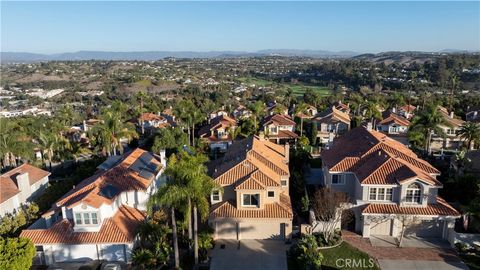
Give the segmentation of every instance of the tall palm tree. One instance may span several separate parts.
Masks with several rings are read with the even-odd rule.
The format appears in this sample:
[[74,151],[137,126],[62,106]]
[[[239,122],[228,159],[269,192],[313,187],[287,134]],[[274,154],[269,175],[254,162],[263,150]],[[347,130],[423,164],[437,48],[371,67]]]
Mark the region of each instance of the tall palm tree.
[[31,157],[32,153],[32,144],[22,127],[18,125],[12,119],[0,118],[0,157],[2,162],[1,166],[2,168],[16,166],[18,158],[27,158]]
[[467,141],[467,149],[470,150],[472,142],[477,139],[480,138],[480,125],[476,123],[470,122],[465,122],[461,127],[458,132],[461,138]]
[[309,115],[308,106],[308,104],[304,103],[300,103],[302,104],[298,104],[295,109],[295,115],[299,116],[301,122],[300,129],[300,136],[304,135],[303,134],[303,123],[304,115]]
[[257,122],[265,113],[265,109],[266,107],[264,103],[260,101],[256,101],[255,103],[250,105],[249,108],[252,112],[252,116],[254,123],[256,129],[258,129],[258,122]]
[[173,172],[171,170],[168,166],[165,172],[169,177],[167,183],[154,193],[150,198],[148,202],[149,210],[152,211],[156,207],[160,206],[170,208],[170,214],[171,220],[173,241],[175,262],[175,268],[178,270],[180,266],[179,261],[178,236],[176,218],[175,214],[175,210],[185,205],[187,196],[188,190],[185,188],[176,184],[174,178],[171,178]]
[[200,109],[196,107],[194,107],[191,112],[192,126],[192,146],[195,146],[195,134],[194,136],[195,130],[195,125],[200,123],[205,120],[205,118]]
[[134,128],[133,124],[127,122],[123,122],[119,113],[114,111],[107,111],[101,116],[102,122],[93,127],[91,133],[102,150],[103,153],[109,155],[117,155],[117,149],[119,153],[123,153],[123,147],[121,143],[121,139],[126,139],[128,142],[135,138],[138,138],[138,135]]
[[437,105],[433,104],[429,104],[426,108],[419,113],[412,121],[411,130],[421,132],[423,135],[425,140],[424,143],[424,149],[426,153],[430,153],[430,148],[432,133],[434,133],[439,136],[445,137],[445,134],[441,126],[450,126],[442,113],[437,109]]

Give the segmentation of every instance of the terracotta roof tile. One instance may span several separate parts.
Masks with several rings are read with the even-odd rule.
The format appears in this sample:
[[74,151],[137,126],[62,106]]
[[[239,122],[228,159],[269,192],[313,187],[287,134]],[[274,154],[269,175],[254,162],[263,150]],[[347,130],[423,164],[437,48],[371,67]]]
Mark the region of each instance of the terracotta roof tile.
[[73,226],[72,221],[65,219],[60,220],[51,227],[47,229],[29,229],[23,230],[20,236],[31,239],[34,244],[86,244],[115,243],[131,243],[134,239],[137,226],[145,220],[145,214],[137,209],[128,206],[122,205],[113,217],[103,220],[100,230],[97,232],[75,232]]
[[410,124],[410,121],[403,117],[395,114],[394,113],[390,113],[388,117],[385,118],[378,123],[378,125],[389,125],[393,123],[403,126],[407,126],[407,128]]
[[[114,198],[109,199],[100,195],[99,192],[102,187],[108,184],[115,186],[120,192],[134,190],[146,190],[154,178],[149,179],[145,178],[135,171],[129,168],[134,162],[142,156],[147,151],[137,148],[130,152],[125,154],[122,161],[110,169],[98,172],[94,175],[82,181],[73,189],[59,199],[51,210],[44,214],[45,217],[51,214],[53,210],[60,208],[63,206],[72,207],[81,202],[88,204],[94,207],[98,207],[104,203],[111,204]],[[157,173],[161,168],[161,162],[152,156],[151,162],[157,165]]]
[[339,110],[333,106],[320,113],[314,118],[316,122],[323,123],[338,122],[342,122],[348,124],[350,124],[350,116],[346,113]]
[[50,175],[50,172],[41,169],[36,167],[29,164],[22,164],[22,165],[9,171],[5,173],[0,176],[0,204],[7,200],[19,193],[18,185],[16,177],[20,174],[24,173],[28,173],[29,181],[30,185],[32,185],[44,178]]
[[362,184],[392,184],[411,179],[413,177],[417,177],[433,185],[441,185],[432,175],[440,172],[427,162],[417,157],[415,153],[399,142],[394,140],[379,132],[375,131],[369,131],[363,127],[359,127],[348,132],[334,141],[332,147],[322,153],[323,162],[328,167],[330,171],[339,172],[354,172]]
[[287,206],[282,205],[279,203],[275,203],[265,204],[263,209],[257,209],[259,208],[251,209],[238,209],[229,201],[224,201],[214,206],[210,214],[210,218],[289,218],[289,219],[293,218],[293,214],[291,208],[287,210]]
[[409,206],[402,207],[397,204],[369,204],[362,212],[362,214],[396,214],[417,215],[440,216],[460,216],[460,213],[454,208],[441,198],[437,197],[437,204],[429,204],[425,207],[421,207]]
[[264,185],[254,178],[252,177],[248,177],[250,178],[247,178],[241,182],[239,182],[235,189],[238,190],[242,189],[251,190],[263,190],[265,189],[265,185]]
[[264,118],[263,123],[263,125],[267,125],[271,123],[275,124],[276,125],[295,126],[296,124],[288,115],[278,114],[272,114],[274,115],[270,115]]

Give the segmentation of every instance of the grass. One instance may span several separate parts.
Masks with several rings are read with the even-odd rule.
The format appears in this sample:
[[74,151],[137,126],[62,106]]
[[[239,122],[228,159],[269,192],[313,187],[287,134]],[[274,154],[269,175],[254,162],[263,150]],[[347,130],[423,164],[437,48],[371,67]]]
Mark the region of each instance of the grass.
[[[374,270],[379,270],[380,268],[376,265],[376,261],[367,254],[359,250],[344,241],[341,245],[335,248],[320,250],[324,257],[321,268],[323,270],[332,270],[336,269],[349,270],[363,270],[367,269]],[[287,260],[289,270],[294,270],[298,269],[295,261],[288,257],[288,262]],[[348,261],[352,262],[354,261],[358,264],[354,266],[351,262],[348,267],[347,262]],[[372,262],[373,266],[369,263]]]
[[[324,259],[322,263],[322,269],[349,269],[353,270],[368,269],[381,269],[376,265],[376,261],[367,254],[359,250],[344,241],[341,245],[335,248],[322,250],[320,251],[323,255]],[[347,258],[357,263],[356,267],[351,267],[355,265],[350,264],[350,268],[346,266],[347,262]],[[370,265],[371,261],[374,265],[371,267]],[[359,262],[362,265],[358,265]]]
[[321,96],[328,96],[331,94],[330,90],[326,87],[320,86],[316,86],[298,85],[294,85],[288,84],[287,87],[290,88],[295,96],[301,96],[308,90],[306,89],[311,89],[318,93]]
[[327,87],[321,86],[314,86],[298,84],[294,84],[288,83],[278,84],[273,81],[266,80],[258,78],[252,77],[241,77],[237,80],[248,85],[250,84],[254,84],[258,87],[272,86],[275,85],[279,86],[283,88],[291,89],[295,96],[303,96],[307,89],[311,89],[320,94],[320,96],[328,96],[332,93]]

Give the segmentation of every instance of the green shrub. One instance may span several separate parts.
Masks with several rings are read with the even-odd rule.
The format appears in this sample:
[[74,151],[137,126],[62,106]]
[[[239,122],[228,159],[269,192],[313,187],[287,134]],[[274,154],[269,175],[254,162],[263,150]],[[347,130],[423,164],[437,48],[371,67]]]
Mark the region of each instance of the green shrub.
[[0,269],[19,270],[23,270],[31,268],[33,258],[36,254],[35,247],[29,239],[25,238],[4,238],[0,237]]

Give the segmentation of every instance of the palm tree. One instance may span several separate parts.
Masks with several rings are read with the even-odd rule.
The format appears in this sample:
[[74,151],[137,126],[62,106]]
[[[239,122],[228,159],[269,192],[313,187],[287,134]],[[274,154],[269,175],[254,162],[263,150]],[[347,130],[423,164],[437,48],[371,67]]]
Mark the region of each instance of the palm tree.
[[258,129],[258,122],[257,122],[265,113],[265,105],[263,102],[259,101],[258,101],[253,104],[250,105],[249,108],[252,112],[252,116],[254,121],[255,128]]
[[[156,192],[151,196],[148,202],[149,210],[150,212],[154,208],[159,206],[166,207],[170,208],[170,213],[172,228],[173,244],[174,248],[175,264],[175,268],[179,269],[180,265],[179,263],[179,259],[178,238],[176,221],[175,210],[185,204],[188,191],[183,187],[176,185],[174,179],[170,177],[172,172],[169,166],[165,172],[169,177],[167,184],[163,186]],[[170,163],[173,159],[172,158],[168,160]]]
[[304,103],[300,103],[295,109],[295,115],[299,116],[300,120],[301,120],[300,131],[300,136],[304,135],[303,134],[303,121],[304,115],[309,115],[309,113],[308,108],[309,108],[308,104]]
[[32,153],[31,149],[33,148],[31,142],[26,134],[18,124],[10,119],[0,118],[0,155],[2,163],[2,169],[6,167],[17,166],[17,159],[20,157],[26,158],[31,157]]
[[368,101],[365,105],[364,110],[364,114],[365,118],[370,119],[372,122],[375,118],[376,120],[381,119],[381,113],[378,108],[379,104],[374,101]]
[[412,121],[411,130],[421,132],[423,135],[425,140],[424,143],[424,149],[426,153],[430,153],[430,146],[432,134],[433,133],[440,136],[445,137],[445,134],[441,126],[451,126],[446,120],[443,114],[438,110],[436,104],[430,104],[415,117]]
[[93,127],[91,133],[102,150],[103,153],[109,155],[117,155],[117,149],[121,153],[123,153],[123,147],[120,141],[122,139],[126,139],[130,141],[135,138],[138,138],[138,135],[132,123],[126,123],[121,120],[121,116],[118,112],[112,111],[108,111],[102,115],[102,122]]
[[192,126],[192,146],[195,146],[195,135],[194,137],[195,129],[195,125],[204,121],[205,118],[200,109],[194,107],[191,112]]
[[471,148],[472,142],[480,137],[480,127],[478,124],[471,122],[465,122],[461,127],[458,132],[458,135],[463,139],[467,141],[467,149],[470,150]]

